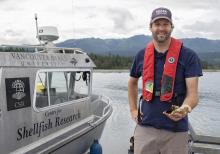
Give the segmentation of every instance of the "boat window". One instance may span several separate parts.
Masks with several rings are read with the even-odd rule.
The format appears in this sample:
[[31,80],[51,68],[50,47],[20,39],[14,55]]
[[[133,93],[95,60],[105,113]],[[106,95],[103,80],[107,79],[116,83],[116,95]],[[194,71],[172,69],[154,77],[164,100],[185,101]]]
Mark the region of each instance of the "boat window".
[[38,73],[37,77],[36,92],[36,106],[37,108],[41,108],[49,106],[63,103],[71,101],[78,100],[83,98],[88,97],[89,93],[90,76],[90,72],[88,71],[70,71],[62,72],[58,71],[54,71],[52,72],[42,72]]
[[47,74],[46,72],[42,72],[38,74],[37,77],[36,93],[36,107],[40,107],[39,108],[48,106],[49,104],[48,100],[48,96],[45,94],[47,93],[46,88],[46,84],[47,86],[46,81],[47,83],[46,78]]

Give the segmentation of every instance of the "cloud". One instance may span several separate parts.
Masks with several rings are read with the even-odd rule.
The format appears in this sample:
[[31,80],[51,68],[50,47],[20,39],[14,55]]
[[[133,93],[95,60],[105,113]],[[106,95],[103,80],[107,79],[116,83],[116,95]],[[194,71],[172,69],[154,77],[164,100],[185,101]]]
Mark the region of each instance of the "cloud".
[[203,37],[207,37],[215,39],[219,39],[220,37],[220,33],[219,29],[220,25],[220,20],[214,20],[210,22],[208,22],[196,21],[196,22],[190,25],[187,25],[183,26],[183,30],[184,29],[189,33],[191,33],[196,36]]
[[146,2],[147,5],[147,3],[151,5],[151,7],[153,6],[155,7],[151,9],[153,9],[157,7],[166,7],[171,9],[172,10],[179,10],[177,9],[186,10],[190,10],[192,11],[196,9],[206,9],[207,11],[207,8],[212,9],[219,9],[220,1],[218,0],[203,0],[199,1],[185,0],[176,0],[178,1],[168,0],[165,1],[161,0],[150,0],[146,1],[146,0],[141,0]]
[[24,43],[29,44],[33,42],[37,42],[33,40],[36,38],[29,39],[31,38],[29,38],[25,37],[25,35],[23,31],[15,31],[11,29],[7,29],[6,31],[0,33],[1,36],[5,36],[3,37],[1,37],[0,40],[1,44],[22,44]]
[[[184,37],[200,37],[220,39],[220,35],[218,31],[219,22],[217,19],[220,12],[220,0],[204,0],[200,1],[184,0],[179,0],[175,1],[171,0],[137,0],[139,1],[131,0],[83,0],[79,1],[69,0],[62,1],[58,0],[49,1],[49,0],[0,0],[0,20],[1,18],[0,27],[0,35],[8,37],[3,41],[14,42],[22,40],[27,42],[22,43],[37,42],[35,37],[36,33],[34,18],[34,14],[38,12],[38,20],[39,26],[56,26],[60,35],[59,41],[64,41],[65,39],[93,37],[106,38],[116,38],[129,37],[133,35],[142,34],[150,35],[151,34],[148,27],[152,10],[161,6],[170,8],[173,13],[173,18],[175,27],[174,34],[181,38]],[[2,42],[0,39],[0,45]]]
[[113,20],[114,25],[113,30],[117,32],[122,33],[129,32],[127,31],[131,28],[130,24],[134,21],[134,19],[132,15],[127,9],[113,8],[109,8],[107,11],[108,16]]
[[0,0],[0,3],[8,1],[9,0]]
[[5,36],[8,37],[9,36],[10,37],[14,37],[21,36],[21,33],[17,32],[15,32],[15,31],[11,29],[7,29],[5,32]]

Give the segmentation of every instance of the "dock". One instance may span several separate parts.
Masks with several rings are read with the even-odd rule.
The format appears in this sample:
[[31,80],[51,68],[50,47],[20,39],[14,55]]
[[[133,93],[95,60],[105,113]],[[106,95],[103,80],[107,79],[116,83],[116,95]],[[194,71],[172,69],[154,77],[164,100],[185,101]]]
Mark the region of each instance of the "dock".
[[190,154],[197,154],[195,153],[204,154],[220,154],[220,138],[218,137],[212,136],[208,136],[196,134],[196,133],[193,128],[192,125],[189,124],[189,148]]

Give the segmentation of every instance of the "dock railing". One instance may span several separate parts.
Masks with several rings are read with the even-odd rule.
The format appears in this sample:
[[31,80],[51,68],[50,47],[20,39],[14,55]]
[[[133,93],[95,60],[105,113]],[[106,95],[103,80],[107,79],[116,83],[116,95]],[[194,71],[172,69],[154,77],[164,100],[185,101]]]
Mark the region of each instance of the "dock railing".
[[196,133],[191,124],[189,122],[189,153],[192,154],[197,154],[195,153],[204,154],[220,154],[220,137],[208,136],[196,134]]

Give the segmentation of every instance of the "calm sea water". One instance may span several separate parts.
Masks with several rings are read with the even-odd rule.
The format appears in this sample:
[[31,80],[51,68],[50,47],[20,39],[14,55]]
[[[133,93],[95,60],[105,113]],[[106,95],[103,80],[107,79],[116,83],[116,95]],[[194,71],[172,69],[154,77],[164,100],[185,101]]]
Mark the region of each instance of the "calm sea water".
[[[104,154],[127,154],[129,146],[129,138],[133,135],[135,124],[131,119],[129,110],[127,92],[127,82],[129,77],[129,73],[94,73],[93,81],[93,93],[106,95],[111,98],[112,102],[113,110],[114,110],[111,116],[107,122],[100,141],[102,145]],[[200,79],[199,87],[200,99],[199,105],[194,109],[189,118],[192,125],[196,133],[204,135],[220,137],[220,76],[220,72],[205,72],[203,76]]]

